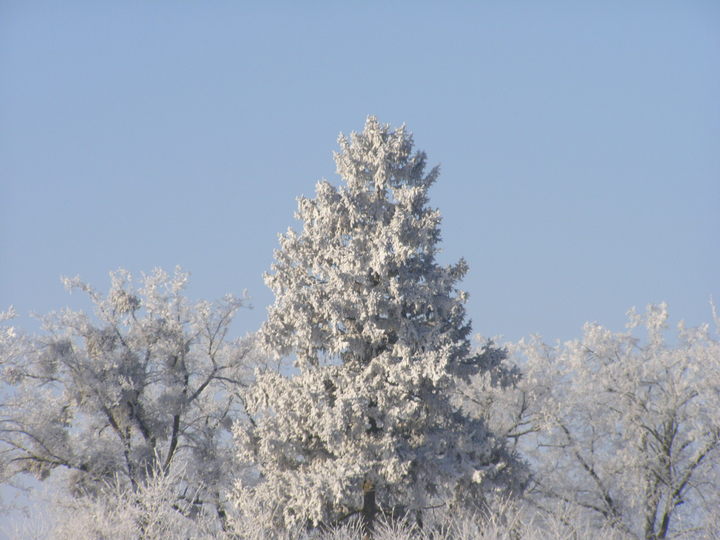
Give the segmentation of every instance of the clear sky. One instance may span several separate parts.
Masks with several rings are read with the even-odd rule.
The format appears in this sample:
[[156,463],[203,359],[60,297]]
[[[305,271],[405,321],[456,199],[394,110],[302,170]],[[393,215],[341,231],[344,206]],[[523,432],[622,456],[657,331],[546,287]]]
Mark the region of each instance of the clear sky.
[[21,314],[41,313],[78,303],[58,282],[61,275],[79,275],[103,290],[108,287],[108,271],[122,266],[136,273],[181,265],[192,273],[191,297],[211,299],[248,290],[256,309],[238,314],[237,332],[255,330],[273,297],[262,281],[280,233],[292,225],[296,196],[313,194],[318,178],[337,182],[332,154],[338,133],[361,129],[368,113],[394,126],[405,122],[432,163],[443,170],[430,199],[443,215],[443,262],[466,258],[471,270],[462,287],[470,293],[468,310],[476,332],[516,339],[537,331],[550,340],[578,337],[584,320],[595,320],[619,330],[628,307],[666,300],[673,316],[694,324],[710,320],[709,298],[720,299],[720,8],[716,1],[502,2],[342,2],[4,1],[0,5],[0,308],[13,304]]

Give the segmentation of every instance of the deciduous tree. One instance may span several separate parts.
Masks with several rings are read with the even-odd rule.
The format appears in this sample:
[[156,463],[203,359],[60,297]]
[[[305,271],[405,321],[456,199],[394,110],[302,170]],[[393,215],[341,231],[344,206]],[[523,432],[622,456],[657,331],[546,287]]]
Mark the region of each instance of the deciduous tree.
[[24,471],[45,479],[55,469],[65,469],[68,487],[77,496],[92,496],[108,483],[138,491],[152,474],[170,474],[176,467],[183,467],[183,481],[173,487],[179,508],[188,508],[188,497],[197,508],[210,507],[223,521],[225,500],[234,453],[231,449],[230,423],[243,414],[242,392],[250,374],[251,340],[228,341],[227,333],[234,315],[245,301],[229,296],[217,303],[191,302],[182,294],[189,276],[178,269],[172,277],[159,269],[144,278],[138,289],[127,271],[111,272],[112,285],[105,296],[78,279],[65,279],[67,287],[85,292],[95,306],[95,314],[66,310],[43,317],[44,331],[37,335],[22,334],[10,327],[5,329],[1,339],[3,393],[0,405],[0,469],[6,480]]
[[615,333],[595,323],[586,323],[582,338],[554,346],[546,345],[538,336],[515,346],[523,373],[512,392],[490,392],[481,385],[464,387],[467,403],[479,402],[495,426],[518,444],[535,468],[533,488],[529,491],[536,503],[553,511],[560,505],[569,504],[632,535],[650,540],[684,533],[694,536],[718,531],[720,499],[720,341],[710,325],[690,329],[679,323],[676,335],[669,335],[667,305],[650,305],[643,316],[631,311],[626,331]]

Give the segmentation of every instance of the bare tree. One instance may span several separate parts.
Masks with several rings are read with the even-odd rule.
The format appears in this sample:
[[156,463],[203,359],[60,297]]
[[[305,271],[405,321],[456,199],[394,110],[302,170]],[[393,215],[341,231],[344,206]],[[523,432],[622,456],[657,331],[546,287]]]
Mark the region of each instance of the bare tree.
[[154,473],[169,475],[176,467],[183,467],[182,481],[173,487],[179,508],[211,509],[222,523],[225,515],[225,492],[229,485],[233,455],[230,432],[232,421],[243,417],[242,397],[252,363],[250,338],[229,342],[227,336],[229,325],[244,300],[228,296],[219,302],[190,302],[182,293],[189,276],[178,269],[171,277],[160,269],[143,278],[140,288],[134,286],[130,274],[122,270],[111,273],[112,282],[108,295],[103,295],[78,279],[65,279],[66,287],[86,292],[95,307],[94,315],[66,310],[43,317],[43,333],[28,336],[9,326],[0,336],[3,390],[0,406],[0,470],[5,481],[20,473],[31,473],[44,480],[55,469],[65,469],[67,486],[75,496],[93,496],[109,483],[138,491]]
[[[534,467],[533,502],[554,511],[558,504],[570,504],[636,537],[653,539],[682,534],[697,535],[717,527],[720,503],[720,341],[709,325],[690,329],[679,323],[677,335],[667,337],[667,305],[650,305],[643,317],[631,310],[626,332],[615,333],[593,322],[585,325],[582,339],[551,347],[536,337],[514,346],[524,373],[511,392],[493,392],[480,382],[464,388],[466,408],[482,404],[491,424],[515,441]],[[636,335],[641,328],[645,331],[645,339]]]

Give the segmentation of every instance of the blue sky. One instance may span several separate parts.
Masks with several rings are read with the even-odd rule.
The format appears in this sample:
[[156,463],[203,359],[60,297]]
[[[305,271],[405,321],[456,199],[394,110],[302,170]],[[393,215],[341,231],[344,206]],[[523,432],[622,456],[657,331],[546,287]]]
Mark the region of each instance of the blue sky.
[[0,306],[14,305],[29,328],[28,312],[45,313],[80,301],[64,291],[58,277],[77,274],[105,290],[108,271],[122,266],[136,273],[181,265],[192,273],[191,297],[214,298],[248,289],[256,309],[238,315],[237,332],[251,331],[261,323],[272,295],[262,282],[280,233],[292,225],[296,196],[313,194],[318,178],[337,182],[332,157],[338,133],[361,129],[368,113],[394,125],[406,123],[432,164],[441,163],[442,174],[430,196],[443,215],[443,262],[466,258],[471,270],[462,287],[470,293],[468,308],[475,332],[515,339],[537,331],[550,340],[577,337],[586,319],[621,328],[627,308],[667,300],[673,316],[695,324],[710,320],[709,298],[720,298],[720,3],[708,1],[644,2],[119,2],[32,2],[4,0],[0,12]]

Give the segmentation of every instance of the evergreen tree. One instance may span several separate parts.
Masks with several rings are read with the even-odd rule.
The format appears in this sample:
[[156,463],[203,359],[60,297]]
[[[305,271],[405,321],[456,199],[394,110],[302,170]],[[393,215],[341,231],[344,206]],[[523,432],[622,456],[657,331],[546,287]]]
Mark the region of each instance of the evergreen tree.
[[295,374],[261,373],[248,405],[255,418],[255,430],[237,434],[241,459],[257,462],[260,473],[257,483],[239,485],[237,500],[255,519],[264,512],[275,527],[333,524],[348,516],[361,514],[369,526],[377,509],[421,517],[423,509],[463,498],[480,504],[484,491],[508,485],[514,474],[513,459],[482,421],[464,416],[451,403],[457,379],[487,368],[488,355],[472,355],[469,344],[470,324],[465,319],[465,294],[455,287],[468,268],[464,260],[445,268],[435,262],[440,236],[440,213],[428,205],[428,190],[438,176],[438,167],[425,174],[426,154],[413,151],[412,135],[403,127],[393,131],[370,116],[362,133],[339,138],[341,152],[334,157],[344,184],[339,189],[324,181],[317,183],[315,199],[300,197],[296,217],[304,223],[301,233],[290,230],[282,237],[266,282],[277,296],[259,336],[269,353],[295,360]]

